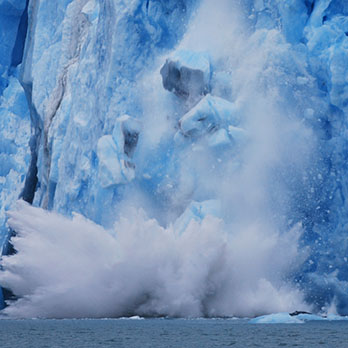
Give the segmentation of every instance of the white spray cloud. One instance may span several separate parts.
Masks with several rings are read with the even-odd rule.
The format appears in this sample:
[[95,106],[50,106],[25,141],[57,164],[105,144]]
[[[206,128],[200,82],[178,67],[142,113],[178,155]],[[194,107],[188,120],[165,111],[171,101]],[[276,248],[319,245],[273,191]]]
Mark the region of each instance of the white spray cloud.
[[150,220],[140,211],[131,211],[116,223],[112,231],[107,231],[79,215],[75,215],[72,220],[31,206],[21,201],[15,211],[10,213],[9,225],[19,233],[12,241],[18,253],[3,260],[4,271],[0,278],[1,284],[12,289],[21,298],[3,311],[7,314],[16,317],[52,317],[56,318],[83,317],[115,317],[131,315],[163,315],[188,317],[213,316],[244,316],[303,308],[299,292],[282,282],[280,277],[295,268],[301,260],[296,248],[299,231],[295,230],[283,237],[271,232],[266,239],[258,231],[258,226],[234,235],[228,232],[221,220],[208,216],[201,223],[191,222],[184,232],[179,234],[171,227],[164,229],[154,220]]

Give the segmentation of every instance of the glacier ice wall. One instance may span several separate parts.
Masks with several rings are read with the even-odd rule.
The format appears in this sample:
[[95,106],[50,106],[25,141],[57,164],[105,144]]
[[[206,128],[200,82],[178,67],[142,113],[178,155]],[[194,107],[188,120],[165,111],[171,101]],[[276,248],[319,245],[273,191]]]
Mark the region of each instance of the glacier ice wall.
[[13,2],[5,1],[0,1],[0,36],[1,40],[0,51],[0,166],[0,245],[1,253],[6,253],[7,241],[10,234],[6,225],[6,211],[12,206],[14,201],[18,198],[23,190],[25,180],[31,156],[28,144],[31,136],[31,125],[29,109],[25,92],[18,79],[18,67],[22,61],[27,27],[27,0]]
[[[112,0],[12,1],[0,0],[0,31],[3,42],[0,47],[0,227],[1,245],[6,246],[10,233],[5,214],[20,197],[37,207],[53,211],[52,215],[20,203],[18,213],[12,213],[9,225],[18,235],[11,240],[18,254],[4,258],[1,284],[21,299],[5,311],[21,316],[115,316],[132,314],[185,316],[214,315],[250,315],[308,307],[315,311],[335,310],[341,314],[348,314],[347,186],[348,6],[344,0],[288,0],[210,1]],[[107,230],[75,218],[70,222],[56,213],[71,217],[78,212]],[[62,258],[69,260],[69,267],[56,267]],[[90,241],[79,250],[79,239]],[[79,278],[86,268],[89,274]]]

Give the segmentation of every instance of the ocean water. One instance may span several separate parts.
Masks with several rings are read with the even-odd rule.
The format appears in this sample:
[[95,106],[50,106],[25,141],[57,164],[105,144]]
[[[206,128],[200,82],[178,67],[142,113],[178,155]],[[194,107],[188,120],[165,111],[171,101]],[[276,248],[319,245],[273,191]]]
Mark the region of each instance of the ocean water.
[[237,347],[336,347],[343,348],[348,347],[348,322],[340,321],[330,322],[314,321],[303,324],[250,324],[247,320],[199,319],[190,320],[176,319],[146,319],[142,320],[120,319],[108,319],[104,320],[0,320],[0,347],[5,348],[9,347],[62,348],[115,347],[119,348],[126,347],[148,347],[154,348],[159,347],[172,348]]

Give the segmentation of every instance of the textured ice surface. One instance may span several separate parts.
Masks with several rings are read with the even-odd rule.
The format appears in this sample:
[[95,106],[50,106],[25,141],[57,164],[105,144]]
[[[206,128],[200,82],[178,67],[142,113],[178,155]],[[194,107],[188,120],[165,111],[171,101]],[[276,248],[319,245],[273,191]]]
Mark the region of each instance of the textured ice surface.
[[[9,236],[5,213],[20,196],[37,206],[69,216],[76,211],[108,229],[131,207],[144,209],[146,214],[165,227],[173,225],[182,235],[192,221],[199,224],[210,214],[222,219],[229,234],[242,240],[240,250],[258,252],[248,243],[266,241],[273,245],[257,260],[265,260],[259,275],[238,250],[246,282],[269,298],[286,283],[300,291],[313,311],[327,311],[333,307],[341,314],[348,314],[348,245],[347,241],[348,211],[348,123],[348,3],[344,0],[276,0],[222,1],[216,4],[207,0],[132,1],[112,0],[11,1],[0,0],[0,241],[1,247]],[[269,261],[273,258],[294,265],[294,258],[283,259],[273,250],[283,250],[278,238],[269,238],[277,233],[287,239],[295,230],[302,235],[298,243],[290,246],[299,250],[296,267],[283,267],[293,271],[274,277]],[[266,305],[261,308],[250,307],[258,313],[268,310]],[[207,300],[199,297],[203,307]],[[183,290],[183,299],[190,293]]]
[[141,127],[140,123],[127,115],[117,118],[112,135],[104,135],[98,140],[97,151],[97,155],[99,163],[99,175],[100,183],[103,188],[107,188],[113,185],[121,184],[125,184],[133,180],[135,175],[135,166],[132,161],[132,157],[136,147]]
[[29,143],[31,131],[30,117],[28,109],[27,102],[23,89],[15,77],[9,78],[9,84],[0,98],[0,199],[1,203],[0,208],[0,246],[3,247],[8,234],[8,230],[5,225],[6,218],[5,213],[13,204],[20,194],[23,189],[26,175],[30,161],[30,154]]
[[207,95],[193,108],[179,120],[180,129],[184,135],[191,136],[199,136],[205,133],[211,133],[221,127],[227,128],[230,125],[236,126],[239,122],[239,113],[234,104],[218,97],[214,97],[210,95]]
[[24,16],[22,16],[26,7],[26,0],[18,0],[16,1],[0,0],[0,37],[1,41],[0,50],[0,96],[3,90],[8,84],[7,76],[10,68],[16,66],[20,63],[23,49],[23,45],[25,38],[26,29]]
[[197,202],[193,202],[188,206],[184,212],[175,222],[174,226],[178,233],[182,233],[186,230],[188,226],[192,221],[201,222],[204,218],[204,217],[209,215],[217,217],[221,217],[221,209],[220,202],[215,200],[207,200],[209,201]]
[[10,1],[4,0],[0,2],[0,47],[0,250],[6,253],[6,241],[9,234],[8,227],[5,226],[6,218],[5,212],[13,206],[14,200],[17,200],[23,189],[26,175],[30,161],[30,150],[28,146],[31,134],[31,126],[29,109],[24,90],[20,84],[17,77],[18,75],[17,66],[21,63],[23,52],[26,30],[26,0]]

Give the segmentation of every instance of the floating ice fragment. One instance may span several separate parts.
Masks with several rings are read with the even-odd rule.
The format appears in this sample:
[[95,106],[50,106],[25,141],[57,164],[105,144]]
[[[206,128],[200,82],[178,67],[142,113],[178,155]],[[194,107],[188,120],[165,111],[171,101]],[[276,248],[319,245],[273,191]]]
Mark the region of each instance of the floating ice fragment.
[[343,320],[347,320],[348,317],[341,316],[332,314],[328,314],[327,316],[323,315],[318,315],[306,312],[294,312],[292,313],[276,313],[257,317],[250,320],[249,323],[256,324],[280,324],[299,323],[303,323],[309,321],[326,321]]
[[304,323],[304,321],[299,319],[295,316],[292,316],[288,313],[275,313],[273,314],[265,315],[254,318],[249,321],[249,323],[256,324],[284,324],[295,323],[299,324]]

